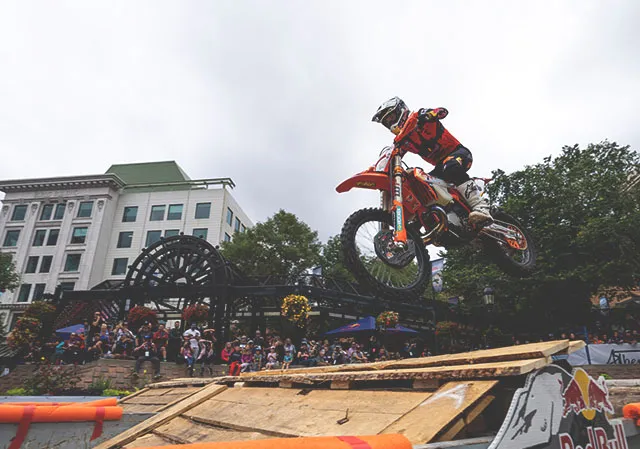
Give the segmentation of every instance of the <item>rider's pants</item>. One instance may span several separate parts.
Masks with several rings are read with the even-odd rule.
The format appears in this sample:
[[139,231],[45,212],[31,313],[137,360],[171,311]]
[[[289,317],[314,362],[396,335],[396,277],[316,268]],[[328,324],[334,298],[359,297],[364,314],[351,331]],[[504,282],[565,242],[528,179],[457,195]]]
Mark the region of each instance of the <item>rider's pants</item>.
[[428,174],[454,184],[457,186],[464,183],[470,179],[470,178],[467,172],[472,165],[473,159],[471,152],[465,147],[461,146],[437,164],[433,170]]

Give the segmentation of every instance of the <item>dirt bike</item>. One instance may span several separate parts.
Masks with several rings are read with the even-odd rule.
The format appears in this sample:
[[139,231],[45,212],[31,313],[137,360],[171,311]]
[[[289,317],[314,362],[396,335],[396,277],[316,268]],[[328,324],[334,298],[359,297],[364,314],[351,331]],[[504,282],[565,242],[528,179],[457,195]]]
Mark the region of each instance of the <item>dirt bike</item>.
[[[475,226],[468,221],[470,209],[454,186],[425,172],[420,168],[409,168],[402,160],[402,154],[394,147],[386,147],[380,154],[378,161],[370,168],[342,182],[336,189],[339,194],[357,188],[380,190],[380,208],[367,208],[356,211],[345,221],[341,234],[341,242],[344,254],[345,264],[360,284],[375,294],[386,298],[405,299],[422,295],[431,276],[431,266],[427,246],[432,245],[448,248],[463,245],[477,245],[490,255],[492,259],[505,273],[519,277],[525,277],[531,274],[535,267],[536,253],[535,245],[529,232],[516,219],[497,207],[490,208],[493,221]],[[472,178],[483,183],[485,188],[492,179]]]

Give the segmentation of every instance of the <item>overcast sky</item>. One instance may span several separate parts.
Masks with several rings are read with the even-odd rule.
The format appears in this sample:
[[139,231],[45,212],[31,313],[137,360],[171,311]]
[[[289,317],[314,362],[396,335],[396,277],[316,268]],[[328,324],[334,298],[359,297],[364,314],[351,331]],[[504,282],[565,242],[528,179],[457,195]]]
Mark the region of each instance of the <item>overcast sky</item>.
[[[527,2],[501,1],[251,1],[18,1],[2,1],[0,12],[0,179],[103,173],[112,163],[176,160],[192,178],[232,177],[238,186],[232,193],[254,222],[262,221],[281,208],[296,214],[320,234],[322,240],[339,232],[344,220],[353,210],[377,204],[378,194],[368,191],[336,194],[335,185],[371,164],[393,135],[370,119],[380,103],[398,94],[413,108],[445,106],[450,112],[443,124],[475,154],[471,175],[488,175],[495,167],[510,172],[559,152],[562,145],[610,140],[640,148],[640,55],[639,0]],[[406,162],[428,168],[413,155]]]

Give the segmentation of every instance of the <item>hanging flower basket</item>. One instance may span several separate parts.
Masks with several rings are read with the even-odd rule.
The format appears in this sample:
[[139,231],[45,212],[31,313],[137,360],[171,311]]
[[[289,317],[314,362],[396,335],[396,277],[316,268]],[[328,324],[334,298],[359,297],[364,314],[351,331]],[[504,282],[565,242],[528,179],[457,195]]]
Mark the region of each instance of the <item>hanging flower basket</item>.
[[305,296],[292,294],[285,297],[281,308],[281,314],[290,321],[299,327],[304,327],[308,319],[311,308],[308,300]]
[[390,328],[394,328],[398,324],[399,320],[399,315],[397,312],[389,311],[381,312],[376,319],[376,323],[377,327],[383,330]]
[[209,318],[209,306],[200,304],[196,304],[187,307],[183,310],[182,314],[182,318],[189,324],[193,322],[201,323],[206,322]]
[[136,306],[129,310],[128,317],[129,325],[136,331],[145,321],[149,321],[154,327],[157,323],[157,315],[155,311],[147,307],[143,306]]
[[451,321],[441,321],[436,324],[436,335],[449,335],[454,333],[462,327],[458,323]]
[[13,349],[18,349],[28,347],[37,337],[42,326],[42,325],[39,319],[30,317],[21,317],[16,323],[13,330],[9,334],[7,337],[7,344]]

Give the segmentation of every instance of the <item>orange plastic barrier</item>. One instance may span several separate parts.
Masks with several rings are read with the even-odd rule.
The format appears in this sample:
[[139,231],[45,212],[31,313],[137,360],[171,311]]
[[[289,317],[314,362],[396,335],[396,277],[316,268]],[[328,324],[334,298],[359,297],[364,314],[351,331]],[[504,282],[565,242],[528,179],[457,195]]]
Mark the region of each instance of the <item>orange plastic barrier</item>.
[[100,407],[90,407],[74,405],[64,406],[36,406],[0,405],[0,423],[18,423],[22,421],[26,408],[33,407],[31,422],[63,422],[86,421],[94,421],[102,415],[102,420],[108,421],[121,419],[123,412],[123,408],[114,406]]
[[623,418],[630,418],[636,420],[636,425],[640,426],[640,403],[633,403],[623,406]]
[[412,445],[407,438],[399,434],[387,434],[385,435],[361,436],[317,437],[283,438],[259,440],[224,442],[200,443],[190,444],[146,447],[138,449],[271,449],[275,448],[282,449],[412,449]]
[[96,407],[117,406],[117,398],[107,398],[88,402],[21,402],[0,402],[0,407],[7,405],[18,406],[27,406],[27,405],[39,407],[42,406],[71,406]]

